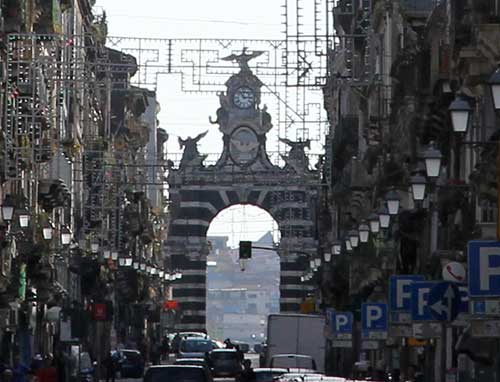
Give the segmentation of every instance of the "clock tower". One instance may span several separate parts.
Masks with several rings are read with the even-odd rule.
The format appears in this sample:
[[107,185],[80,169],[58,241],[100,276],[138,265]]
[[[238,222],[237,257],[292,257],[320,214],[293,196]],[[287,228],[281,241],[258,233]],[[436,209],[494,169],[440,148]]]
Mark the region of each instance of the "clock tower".
[[260,108],[262,82],[253,74],[248,65],[249,60],[264,53],[256,51],[248,55],[245,48],[240,55],[230,55],[222,60],[235,61],[240,65],[240,71],[229,78],[226,83],[227,91],[219,94],[220,107],[217,111],[217,118],[214,122],[211,118],[210,123],[219,125],[219,129],[223,134],[223,140],[224,144],[223,151],[216,165],[217,168],[236,167],[241,169],[262,170],[273,167],[268,158],[266,151],[266,133],[272,128],[271,119],[266,107]]

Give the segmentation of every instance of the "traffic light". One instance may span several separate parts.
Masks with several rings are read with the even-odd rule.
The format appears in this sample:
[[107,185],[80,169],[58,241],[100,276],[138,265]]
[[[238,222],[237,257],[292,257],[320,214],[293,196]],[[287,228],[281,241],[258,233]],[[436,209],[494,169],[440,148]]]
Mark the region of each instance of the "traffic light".
[[250,259],[252,254],[252,242],[250,241],[240,241],[239,244],[239,259]]

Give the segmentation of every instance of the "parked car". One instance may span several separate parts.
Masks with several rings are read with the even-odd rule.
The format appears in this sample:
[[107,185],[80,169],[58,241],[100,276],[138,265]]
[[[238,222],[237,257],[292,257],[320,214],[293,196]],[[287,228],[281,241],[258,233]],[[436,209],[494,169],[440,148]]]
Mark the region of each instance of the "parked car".
[[256,378],[256,382],[272,382],[277,378],[283,375],[288,372],[288,370],[283,368],[256,368],[252,369],[254,370]]
[[143,376],[144,370],[144,359],[142,355],[138,350],[130,349],[120,349],[117,351],[112,352],[112,356],[113,356],[117,363],[117,372],[120,378],[139,378]]
[[213,351],[213,345],[211,340],[209,339],[197,337],[189,337],[182,340],[179,346],[179,353],[178,351],[179,358],[204,358],[206,353]]
[[214,349],[210,354],[210,359],[212,367],[212,370],[214,377],[238,377],[241,373],[243,369],[240,360],[238,353],[236,349]]
[[144,375],[143,382],[183,382],[187,381],[192,382],[211,382],[212,378],[211,377],[202,366],[186,365],[159,365],[149,367]]
[[208,364],[206,359],[202,358],[179,358],[181,359],[177,359],[174,361],[174,365],[189,365],[200,366],[204,368],[209,376],[212,377],[212,373],[211,369]]

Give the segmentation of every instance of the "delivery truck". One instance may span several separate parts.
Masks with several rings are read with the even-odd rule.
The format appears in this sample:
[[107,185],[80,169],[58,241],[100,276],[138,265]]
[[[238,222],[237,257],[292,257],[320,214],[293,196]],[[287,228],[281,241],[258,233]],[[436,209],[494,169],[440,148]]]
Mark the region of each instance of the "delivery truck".
[[267,335],[267,344],[265,356],[265,366],[270,368],[273,363],[273,366],[277,368],[276,361],[272,362],[274,356],[279,355],[289,355],[293,354],[309,356],[313,358],[317,371],[324,372],[325,365],[325,355],[326,339],[324,334],[325,326],[325,316],[300,314],[272,314],[268,316]]

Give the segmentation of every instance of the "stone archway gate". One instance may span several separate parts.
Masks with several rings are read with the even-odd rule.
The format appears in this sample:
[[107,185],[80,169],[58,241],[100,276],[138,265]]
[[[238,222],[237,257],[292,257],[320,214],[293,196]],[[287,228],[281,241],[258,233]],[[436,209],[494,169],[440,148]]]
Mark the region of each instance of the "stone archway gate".
[[211,221],[222,210],[235,204],[251,204],[266,210],[278,223],[281,236],[278,252],[280,259],[280,311],[285,312],[298,312],[304,296],[313,286],[301,282],[300,278],[308,267],[310,256],[317,253],[316,218],[319,178],[317,171],[310,170],[305,148],[309,146],[309,141],[293,142],[285,139],[281,140],[291,148],[284,158],[285,165],[281,167],[271,164],[266,151],[266,133],[272,128],[271,119],[265,107],[260,108],[261,82],[248,67],[248,61],[260,53],[247,54],[245,50],[239,55],[231,55],[225,59],[239,63],[240,71],[229,78],[226,92],[219,94],[220,107],[217,111],[217,120],[210,123],[219,125],[219,129],[223,134],[223,152],[214,165],[204,165],[206,156],[199,153],[197,143],[206,133],[184,139],[179,138],[179,142],[184,149],[182,158],[177,168],[171,163],[167,180],[170,194],[169,227],[165,250],[166,266],[181,271],[184,277],[173,284],[173,298],[178,301],[181,311],[177,330],[205,330],[206,312],[206,257],[208,253],[207,232]]

